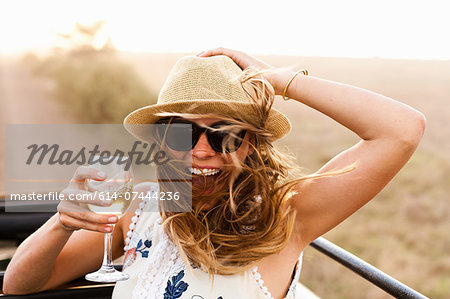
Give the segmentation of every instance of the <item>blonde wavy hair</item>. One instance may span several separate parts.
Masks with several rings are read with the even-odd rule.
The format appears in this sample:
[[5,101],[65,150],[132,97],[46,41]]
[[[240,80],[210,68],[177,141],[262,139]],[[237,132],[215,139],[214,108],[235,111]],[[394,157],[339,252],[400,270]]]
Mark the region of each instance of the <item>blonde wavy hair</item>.
[[[192,200],[200,204],[195,206],[192,212],[172,212],[174,207],[168,207],[166,201],[160,209],[164,228],[169,237],[177,246],[186,264],[207,272],[210,276],[216,274],[231,275],[247,270],[266,257],[280,252],[287,244],[293,231],[295,218],[300,216],[290,206],[290,200],[295,193],[293,189],[299,182],[309,179],[340,174],[352,171],[352,167],[319,175],[302,175],[301,168],[294,163],[294,158],[291,154],[282,152],[273,145],[271,133],[266,128],[266,121],[274,101],[275,93],[271,84],[262,76],[266,71],[258,71],[248,68],[237,79],[254,105],[254,109],[259,117],[252,123],[231,117],[214,114],[161,113],[161,116],[198,118],[213,117],[228,121],[230,125],[220,128],[226,130],[235,127],[246,130],[249,137],[249,144],[253,151],[243,162],[238,160],[235,152],[229,154],[232,162],[223,161],[225,165],[211,186],[204,175],[204,184],[201,188],[189,185],[184,191],[186,196],[192,189]],[[190,173],[183,172],[183,161],[170,160],[171,162],[157,169],[159,178],[173,178],[174,174],[179,176],[181,181],[190,182]],[[169,180],[159,179],[161,191],[167,190],[182,189],[179,184],[175,187]],[[205,211],[201,208],[209,202],[216,203],[211,209]],[[205,192],[212,187],[216,188],[212,194]],[[184,203],[191,203],[187,198]]]

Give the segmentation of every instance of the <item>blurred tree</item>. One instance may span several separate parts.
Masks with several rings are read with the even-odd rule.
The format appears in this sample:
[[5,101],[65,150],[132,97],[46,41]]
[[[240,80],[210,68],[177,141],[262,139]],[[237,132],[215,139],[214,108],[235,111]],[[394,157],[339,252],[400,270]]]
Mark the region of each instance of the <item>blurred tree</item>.
[[34,68],[37,74],[47,76],[54,80],[56,84],[55,97],[63,106],[67,112],[76,116],[81,123],[121,123],[126,115],[134,109],[156,102],[156,93],[150,91],[140,79],[131,66],[119,60],[116,56],[116,51],[113,45],[111,38],[102,33],[103,22],[99,21],[89,25],[76,24],[73,32],[66,34],[57,34],[69,45],[68,49],[55,48],[51,55],[39,61]]

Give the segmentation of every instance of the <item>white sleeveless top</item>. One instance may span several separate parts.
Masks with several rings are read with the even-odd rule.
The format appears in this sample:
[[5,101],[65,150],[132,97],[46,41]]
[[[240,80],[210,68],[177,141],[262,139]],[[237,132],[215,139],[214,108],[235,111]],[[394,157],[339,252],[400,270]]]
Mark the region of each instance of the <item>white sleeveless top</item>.
[[[170,299],[225,299],[246,298],[269,299],[273,298],[264,283],[256,267],[250,270],[235,275],[215,275],[213,284],[206,273],[198,269],[189,270],[184,263],[175,244],[171,242],[161,226],[161,218],[157,208],[157,200],[142,202],[136,211],[131,223],[127,236],[125,247],[124,272],[130,275],[129,280],[117,282],[113,294],[112,298],[121,299],[125,298],[142,299],[146,298],[153,299],[159,298]],[[295,290],[300,274],[303,251],[299,258],[291,284],[285,299],[295,298]],[[158,194],[158,183],[152,183],[150,192]]]

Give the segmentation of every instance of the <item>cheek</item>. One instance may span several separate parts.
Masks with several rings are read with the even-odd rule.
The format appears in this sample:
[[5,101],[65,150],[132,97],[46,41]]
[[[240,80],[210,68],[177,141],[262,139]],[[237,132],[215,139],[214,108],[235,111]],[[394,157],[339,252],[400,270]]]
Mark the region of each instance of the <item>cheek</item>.
[[[248,144],[242,144],[240,148],[234,153],[235,157],[241,162],[244,162],[249,154],[250,154],[249,149],[249,148]],[[232,159],[231,157],[230,157],[228,157],[231,163]]]
[[167,147],[166,146],[163,150],[172,158],[176,160],[188,160],[192,153],[191,151],[181,152],[183,151],[175,151]]
[[248,146],[244,146],[242,149],[242,151],[240,151],[237,153],[238,157],[241,162],[245,161],[246,158],[248,154]]
[[252,138],[250,142],[248,139],[248,137],[247,137],[237,152],[238,155],[240,160],[243,161],[254,152],[254,145],[249,143],[252,142],[253,139]]

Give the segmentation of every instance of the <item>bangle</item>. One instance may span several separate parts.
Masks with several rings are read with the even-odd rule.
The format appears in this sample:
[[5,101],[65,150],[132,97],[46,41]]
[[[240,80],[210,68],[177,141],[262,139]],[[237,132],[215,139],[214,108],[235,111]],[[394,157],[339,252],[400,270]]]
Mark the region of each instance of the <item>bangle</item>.
[[285,100],[286,101],[290,99],[285,96],[288,88],[291,83],[294,79],[299,73],[302,73],[302,75],[307,76],[308,74],[308,70],[306,69],[301,69],[294,73],[294,74],[290,79],[287,84],[285,88],[284,89],[282,96],[283,100]]

